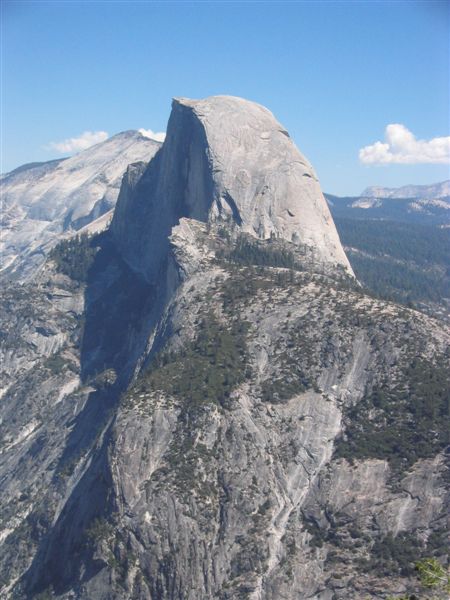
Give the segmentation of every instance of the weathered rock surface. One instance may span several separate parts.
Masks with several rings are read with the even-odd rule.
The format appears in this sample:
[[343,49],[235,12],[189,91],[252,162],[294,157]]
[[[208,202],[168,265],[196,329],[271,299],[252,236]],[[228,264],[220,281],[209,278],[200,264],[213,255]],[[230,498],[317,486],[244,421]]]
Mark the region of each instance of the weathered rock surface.
[[[11,284],[1,302],[5,322],[11,324],[2,346],[7,384],[2,401],[0,472],[2,518],[0,534],[0,594],[7,599],[183,600],[384,599],[390,593],[418,590],[412,563],[422,555],[448,560],[447,536],[449,531],[448,384],[450,333],[439,322],[413,310],[365,296],[335,251],[293,241],[275,206],[269,219],[254,221],[243,191],[232,189],[241,223],[218,192],[234,186],[225,153],[212,172],[205,154],[195,150],[198,139],[214,139],[214,100],[203,103],[176,102],[172,119],[181,119],[180,128],[169,127],[167,144],[150,165],[132,164],[125,175],[112,230],[92,239],[95,254],[84,279],[75,280],[69,263],[56,254],[31,285]],[[251,105],[259,119],[273,119],[264,109]],[[241,147],[236,140],[229,142],[230,157]],[[192,191],[179,197],[184,181]],[[323,225],[321,239],[334,236]],[[204,167],[190,168],[183,156]],[[229,100],[220,98],[217,107],[220,112]],[[208,205],[205,180],[213,195]]]
[[[46,163],[26,165],[2,177],[1,181],[2,195],[2,238],[0,249],[2,256],[1,271],[20,279],[32,276],[43,262],[48,251],[60,239],[62,234],[70,234],[99,219],[114,207],[125,170],[130,163],[150,160],[160,147],[160,143],[146,137],[137,131],[127,131],[116,135],[70,158],[52,161]],[[107,220],[101,226],[106,229]]]

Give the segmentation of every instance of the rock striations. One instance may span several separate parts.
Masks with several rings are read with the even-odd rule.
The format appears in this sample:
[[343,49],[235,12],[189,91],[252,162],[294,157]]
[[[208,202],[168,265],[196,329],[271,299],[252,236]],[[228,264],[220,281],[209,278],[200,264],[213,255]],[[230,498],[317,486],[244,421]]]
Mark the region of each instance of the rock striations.
[[127,167],[110,231],[57,246],[31,284],[8,283],[0,300],[4,325],[0,345],[3,382],[0,429],[0,596],[8,600],[362,600],[383,600],[389,595],[420,594],[413,561],[425,556],[448,562],[449,506],[449,381],[450,334],[441,323],[415,311],[365,295],[352,275],[312,169],[267,109],[241,99],[220,96],[201,101],[175,100],[165,143],[147,166],[145,159]]

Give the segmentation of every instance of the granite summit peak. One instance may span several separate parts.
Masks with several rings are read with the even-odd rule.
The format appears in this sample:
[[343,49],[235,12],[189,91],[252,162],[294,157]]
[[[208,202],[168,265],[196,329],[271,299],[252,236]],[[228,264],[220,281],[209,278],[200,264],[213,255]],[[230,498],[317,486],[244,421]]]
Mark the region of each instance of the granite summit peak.
[[254,102],[231,96],[213,96],[202,100],[174,98],[165,141],[160,153],[150,163],[133,190],[125,185],[119,198],[113,224],[113,231],[127,261],[150,278],[157,275],[173,228],[183,216],[209,223],[231,223],[243,232],[259,239],[280,238],[294,244],[312,247],[319,261],[342,268],[348,273],[352,273],[315,172],[307,159],[300,153],[286,130],[266,108]]

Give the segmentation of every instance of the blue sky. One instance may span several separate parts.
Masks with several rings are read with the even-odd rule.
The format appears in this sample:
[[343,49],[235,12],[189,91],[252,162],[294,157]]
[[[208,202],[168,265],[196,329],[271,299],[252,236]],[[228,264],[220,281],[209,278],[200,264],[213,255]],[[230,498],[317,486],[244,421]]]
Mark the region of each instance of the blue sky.
[[[418,145],[409,132],[421,141],[450,136],[449,111],[449,1],[258,2],[26,2],[3,2],[2,81],[2,172],[8,171],[23,163],[55,158],[62,155],[51,144],[87,132],[107,131],[110,135],[127,129],[145,128],[164,132],[173,95],[199,98],[217,94],[230,94],[254,100],[267,106],[289,131],[295,142],[315,167],[325,191],[342,195],[358,194],[367,185],[397,186],[409,183],[431,183],[449,178],[449,167],[441,156],[447,140]],[[390,143],[398,146],[373,146],[377,141],[384,143],[385,128],[393,123],[404,127],[390,130]],[[369,145],[364,164],[358,152]]]

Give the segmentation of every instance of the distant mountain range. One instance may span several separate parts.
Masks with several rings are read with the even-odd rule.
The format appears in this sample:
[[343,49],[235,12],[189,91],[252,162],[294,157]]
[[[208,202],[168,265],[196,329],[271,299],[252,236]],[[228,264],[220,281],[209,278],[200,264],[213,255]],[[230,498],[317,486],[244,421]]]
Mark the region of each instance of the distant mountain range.
[[345,250],[358,279],[367,289],[381,297],[414,306],[436,317],[448,320],[450,303],[450,209],[449,181],[425,186],[405,186],[398,188],[369,187],[359,197],[341,197],[325,194]]
[[373,187],[367,188],[361,196],[351,197],[341,197],[328,194],[324,194],[334,217],[342,217],[356,219],[376,219],[391,220],[428,225],[450,226],[450,180],[432,185],[426,186],[406,186],[395,189],[391,188]]
[[448,198],[450,195],[450,180],[445,180],[447,181],[429,185],[408,185],[397,188],[392,188],[373,186],[367,188],[362,192],[361,196],[375,198],[410,198],[431,199]]

